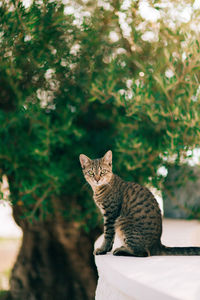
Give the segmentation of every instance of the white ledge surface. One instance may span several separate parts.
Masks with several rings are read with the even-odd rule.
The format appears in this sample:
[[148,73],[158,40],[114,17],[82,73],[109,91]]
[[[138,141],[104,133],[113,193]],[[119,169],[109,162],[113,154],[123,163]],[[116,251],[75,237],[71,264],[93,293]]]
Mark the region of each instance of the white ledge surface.
[[[95,256],[95,260],[98,271],[99,277],[96,293],[96,300],[184,300],[200,300],[200,256],[158,256],[143,258],[115,256],[113,256],[111,252],[104,255]],[[163,219],[163,228],[162,243],[168,246],[200,246],[200,222],[196,221],[175,220]],[[98,238],[95,244],[95,249],[101,245],[103,239],[103,235]],[[119,246],[120,242],[116,237],[113,249]]]

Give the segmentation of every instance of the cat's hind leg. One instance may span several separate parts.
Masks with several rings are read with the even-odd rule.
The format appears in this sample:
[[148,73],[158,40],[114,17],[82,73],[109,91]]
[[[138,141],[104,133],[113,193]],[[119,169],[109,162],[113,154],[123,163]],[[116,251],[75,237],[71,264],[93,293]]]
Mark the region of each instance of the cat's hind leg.
[[125,246],[121,246],[120,248],[116,248],[113,252],[113,255],[118,256],[129,256],[142,257],[146,257],[150,255],[149,252],[142,249],[136,249],[138,248],[132,249],[128,248]]
[[118,236],[122,242],[123,246],[114,250],[113,255],[120,256],[126,256],[145,257],[150,256],[150,253],[146,246],[147,246],[144,240],[143,236],[140,231],[134,228],[134,224],[126,219],[124,223],[124,218],[120,217],[117,221],[115,225],[115,230]]
[[132,253],[134,252],[124,246],[120,246],[122,247],[117,248],[113,251],[113,255],[118,256],[133,256],[134,253]]

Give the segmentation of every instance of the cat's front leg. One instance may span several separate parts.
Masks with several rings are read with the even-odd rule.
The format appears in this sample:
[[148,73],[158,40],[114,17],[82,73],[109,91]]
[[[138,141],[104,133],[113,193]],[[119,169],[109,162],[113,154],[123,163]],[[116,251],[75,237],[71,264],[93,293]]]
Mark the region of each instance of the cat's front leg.
[[105,220],[104,218],[104,240],[100,248],[97,248],[94,252],[95,255],[102,255],[107,253],[107,252],[111,251],[113,245],[115,232],[114,225],[114,221],[115,220],[106,218]]

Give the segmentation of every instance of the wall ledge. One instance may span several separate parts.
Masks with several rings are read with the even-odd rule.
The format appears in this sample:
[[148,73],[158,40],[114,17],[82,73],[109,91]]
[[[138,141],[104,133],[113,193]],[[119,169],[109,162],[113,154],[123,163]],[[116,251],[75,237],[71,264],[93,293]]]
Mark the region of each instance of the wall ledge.
[[[145,258],[127,257],[116,257],[110,252],[105,255],[95,256],[95,260],[98,271],[99,277],[96,293],[96,300],[181,300],[200,300],[200,256],[157,256]],[[162,243],[168,246],[200,246],[200,221],[195,221],[177,220],[163,219],[163,230]],[[95,244],[95,249],[101,245],[103,239],[103,235],[98,238]],[[116,237],[113,249],[119,246],[120,242]]]

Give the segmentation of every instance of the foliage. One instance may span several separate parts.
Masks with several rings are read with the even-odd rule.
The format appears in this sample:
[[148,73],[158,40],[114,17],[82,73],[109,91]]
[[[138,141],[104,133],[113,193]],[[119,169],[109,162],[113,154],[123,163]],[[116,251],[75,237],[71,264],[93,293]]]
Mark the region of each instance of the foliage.
[[[170,16],[160,1],[151,1],[152,8],[162,14],[158,22],[146,21],[139,15],[141,1],[133,1],[131,7],[126,8],[122,1],[92,2],[73,1],[72,6],[65,6],[59,1],[35,1],[26,9],[21,1],[2,1],[0,9],[1,22],[0,29],[0,143],[0,169],[2,174],[6,174],[9,180],[12,204],[23,208],[23,217],[39,219],[52,215],[54,208],[54,199],[61,199],[64,208],[62,212],[67,220],[74,220],[88,229],[96,225],[98,217],[93,203],[84,184],[78,159],[79,153],[84,153],[92,157],[98,157],[104,154],[106,150],[113,149],[115,170],[124,177],[144,183],[151,181],[153,185],[158,186],[162,176],[157,173],[160,166],[167,166],[169,157],[174,157],[178,160],[189,150],[199,146],[199,44],[194,32],[188,30],[190,24],[177,23],[173,29],[163,21]],[[151,31],[155,38],[150,42],[143,37],[146,31]],[[193,11],[196,16],[194,20],[198,20],[197,12]],[[74,13],[70,13],[71,8],[75,7]]]
[[[130,24],[131,34],[126,40],[125,49],[125,55],[120,63],[124,65],[128,76],[120,78],[124,84],[122,90],[117,86],[115,76],[118,70],[113,70],[114,77],[110,76],[106,87],[101,79],[93,84],[93,93],[97,99],[104,103],[106,98],[117,106],[124,108],[124,114],[119,118],[120,131],[116,140],[117,149],[119,153],[119,159],[120,167],[129,171],[129,177],[143,183],[148,182],[161,189],[164,175],[159,173],[159,167],[168,168],[169,163],[173,162],[177,164],[186,159],[195,147],[199,148],[200,134],[200,126],[199,122],[200,112],[199,84],[200,68],[200,48],[198,38],[198,31],[192,30],[191,22],[187,24],[179,23],[173,24],[166,18],[167,10],[163,9],[161,14],[162,18],[155,23],[145,21],[141,26],[135,27],[135,22]],[[144,42],[144,32],[148,33],[153,35],[152,41]],[[155,1],[153,8],[158,8],[162,1]],[[135,72],[130,72],[132,64],[137,68]],[[199,18],[198,13],[193,9],[194,18]],[[118,58],[112,60],[112,66],[118,63]]]

